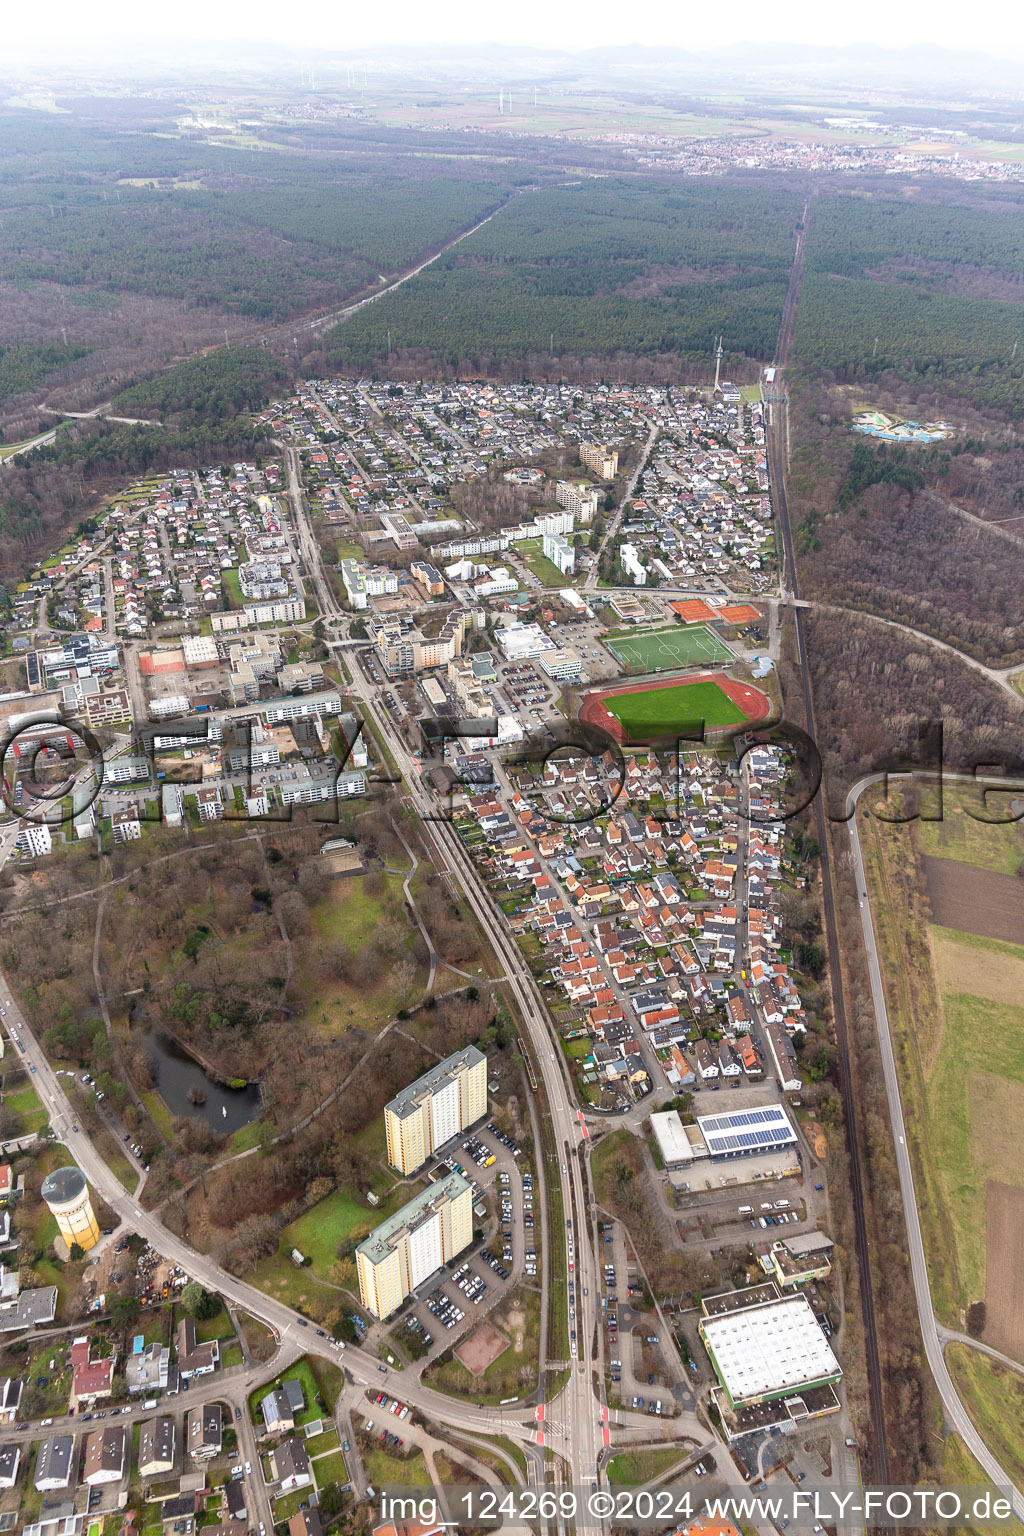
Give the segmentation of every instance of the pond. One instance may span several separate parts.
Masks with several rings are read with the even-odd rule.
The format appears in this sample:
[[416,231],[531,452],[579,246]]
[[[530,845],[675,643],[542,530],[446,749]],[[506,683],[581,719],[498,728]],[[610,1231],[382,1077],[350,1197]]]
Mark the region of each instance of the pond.
[[[174,1116],[204,1118],[211,1127],[222,1134],[231,1134],[258,1117],[260,1109],[259,1086],[254,1083],[240,1089],[232,1089],[215,1080],[172,1039],[150,1025],[142,1032],[152,1065],[156,1089]],[[190,1088],[205,1095],[205,1103],[196,1103],[189,1096]]]

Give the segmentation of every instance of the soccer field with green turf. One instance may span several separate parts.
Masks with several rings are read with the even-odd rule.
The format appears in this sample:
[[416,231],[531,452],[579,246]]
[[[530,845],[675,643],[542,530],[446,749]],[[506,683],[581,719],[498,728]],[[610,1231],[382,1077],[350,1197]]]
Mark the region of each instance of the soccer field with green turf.
[[637,740],[651,735],[667,734],[677,726],[690,726],[701,721],[712,727],[740,724],[746,720],[746,716],[716,682],[706,680],[688,684],[652,689],[634,693],[621,693],[605,697],[604,705],[608,712],[620,721],[628,736]]
[[605,642],[607,647],[623,666],[636,668],[643,672],[671,671],[697,664],[718,664],[733,660],[733,654],[707,626],[698,625],[687,628],[677,626],[659,630],[643,630]]

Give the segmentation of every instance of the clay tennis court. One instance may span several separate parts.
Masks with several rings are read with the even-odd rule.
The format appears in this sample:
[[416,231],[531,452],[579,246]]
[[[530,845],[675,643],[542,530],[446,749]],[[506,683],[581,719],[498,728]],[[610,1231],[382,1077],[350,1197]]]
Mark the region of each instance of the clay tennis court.
[[[659,679],[645,683],[625,683],[615,687],[596,690],[586,695],[580,707],[579,718],[582,723],[599,729],[620,744],[668,735],[677,725],[681,728],[695,725],[705,718],[705,710],[696,706],[690,715],[680,709],[678,698],[666,702],[665,719],[647,722],[650,726],[646,736],[630,735],[625,725],[609,710],[606,701],[659,691],[713,684],[735,708],[744,724],[759,723],[770,718],[773,708],[770,699],[758,689],[719,673],[708,673],[682,678]],[[737,721],[726,719],[719,723],[723,729]],[[707,725],[713,729],[716,723],[707,718]]]
[[454,1352],[456,1358],[475,1376],[480,1376],[509,1346],[510,1340],[489,1321],[474,1330]]
[[759,622],[762,616],[757,609],[749,605],[737,605],[718,607],[713,607],[702,599],[687,599],[670,603],[670,607],[687,625],[718,621],[736,625],[741,625]]

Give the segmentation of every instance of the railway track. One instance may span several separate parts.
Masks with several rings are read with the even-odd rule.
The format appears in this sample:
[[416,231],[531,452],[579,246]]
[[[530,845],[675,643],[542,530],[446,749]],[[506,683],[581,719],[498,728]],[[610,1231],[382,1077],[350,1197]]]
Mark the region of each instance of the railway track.
[[[833,1002],[834,1025],[839,1056],[839,1086],[846,1131],[872,1433],[871,1444],[874,1478],[880,1484],[890,1483],[890,1462],[886,1437],[882,1373],[868,1243],[861,1155],[856,1129],[856,1113],[848,1023],[842,976],[835,894],[824,791],[814,801],[816,832],[819,845],[824,928]],[[784,398],[770,405],[767,442],[770,481],[783,544],[782,588],[792,601],[799,600],[799,581],[787,501],[785,472],[786,426]],[[805,238],[810,206],[809,197],[803,211],[777,342],[776,366],[780,374],[788,359],[793,339]],[[805,638],[803,609],[792,607],[807,732],[814,736],[813,693]]]

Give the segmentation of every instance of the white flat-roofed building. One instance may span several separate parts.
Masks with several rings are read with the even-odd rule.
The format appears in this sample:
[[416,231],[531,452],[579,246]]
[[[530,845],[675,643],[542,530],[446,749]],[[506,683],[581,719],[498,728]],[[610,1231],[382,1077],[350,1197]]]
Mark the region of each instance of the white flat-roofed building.
[[635,547],[629,543],[625,543],[620,547],[619,558],[623,572],[632,579],[634,585],[645,585],[647,580],[647,571]]
[[555,681],[573,681],[580,680],[584,674],[581,658],[570,650],[559,649],[544,653],[538,658],[539,664],[548,677]]
[[843,1372],[806,1297],[801,1294],[766,1301],[700,1318],[699,1331],[732,1408],[788,1396],[799,1396],[801,1392],[838,1381]]
[[597,512],[601,493],[597,488],[582,482],[559,481],[556,485],[556,499],[558,503],[580,519],[581,523],[585,525],[591,523]]
[[512,662],[516,662],[541,656],[544,652],[555,650],[555,646],[548,636],[535,623],[515,623],[497,631],[495,638],[506,659]]
[[678,1112],[673,1110],[654,1114],[650,1117],[651,1127],[667,1171],[673,1171],[689,1165],[692,1161],[695,1155]]
[[48,827],[43,823],[25,823],[18,834],[17,847],[27,857],[34,858],[46,856],[52,851],[52,838]]
[[341,708],[341,696],[335,691],[304,694],[299,697],[287,697],[268,700],[259,707],[268,725],[282,724],[305,715],[315,714],[323,717],[337,714]]

